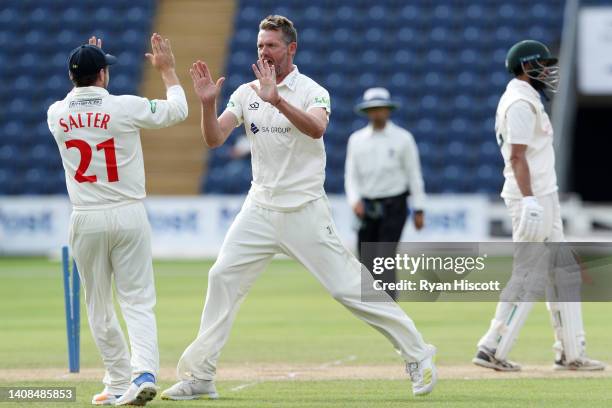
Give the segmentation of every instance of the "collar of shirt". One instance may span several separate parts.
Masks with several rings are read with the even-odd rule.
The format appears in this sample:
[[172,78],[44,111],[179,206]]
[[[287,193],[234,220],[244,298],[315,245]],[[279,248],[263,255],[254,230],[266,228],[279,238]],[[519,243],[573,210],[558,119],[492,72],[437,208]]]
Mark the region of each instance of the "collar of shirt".
[[279,87],[285,86],[291,90],[291,91],[295,91],[297,83],[299,72],[297,65],[293,65],[293,68],[291,72],[285,77],[281,83],[276,86]]
[[540,95],[528,82],[515,78],[508,83],[507,89],[513,89],[523,93],[525,93],[531,97],[539,99]]
[[370,123],[366,126],[368,137],[372,137],[376,134],[386,136],[388,135],[390,131],[392,132],[396,126],[391,120],[388,120],[384,128],[379,130],[378,129],[374,129],[372,124]]
[[75,96],[83,95],[88,94],[93,94],[108,95],[109,93],[105,88],[93,86],[90,86],[86,87],[75,87],[70,93],[70,95]]

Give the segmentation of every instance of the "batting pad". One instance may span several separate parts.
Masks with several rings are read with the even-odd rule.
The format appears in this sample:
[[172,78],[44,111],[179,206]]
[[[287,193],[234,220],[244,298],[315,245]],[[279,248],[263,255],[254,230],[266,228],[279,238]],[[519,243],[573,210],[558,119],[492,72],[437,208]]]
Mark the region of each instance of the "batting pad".
[[[581,302],[548,302],[547,306],[550,312],[552,324],[555,332],[555,337],[557,341],[553,347],[557,353],[564,353],[567,362],[572,362],[583,356],[585,352],[585,334],[583,326]],[[562,350],[558,349],[560,343]],[[560,359],[559,354],[556,358]]]
[[554,347],[558,360],[564,352],[567,363],[571,362],[583,356],[585,351],[585,335],[583,326],[581,304],[581,286],[582,282],[580,265],[576,255],[568,245],[560,245],[556,252],[551,277],[552,284],[547,291],[547,307],[550,311],[552,324],[554,329],[556,341]]
[[518,335],[528,316],[535,302],[515,302],[510,310],[507,318],[503,320],[504,324],[500,328],[500,336],[496,350],[495,357],[499,360],[506,360],[510,351],[518,337]]

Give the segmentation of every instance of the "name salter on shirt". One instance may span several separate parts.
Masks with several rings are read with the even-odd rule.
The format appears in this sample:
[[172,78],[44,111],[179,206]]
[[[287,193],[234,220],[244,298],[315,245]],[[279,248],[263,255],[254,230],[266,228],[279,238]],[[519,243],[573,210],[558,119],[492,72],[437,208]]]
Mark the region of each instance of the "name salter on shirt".
[[131,95],[112,95],[103,87],[75,87],[64,99],[53,104],[48,111],[48,125],[58,146],[66,174],[66,182],[70,199],[75,208],[95,208],[112,206],[125,201],[140,200],[146,196],[144,166],[139,128],[158,128],[170,126],[183,120],[187,114],[187,103],[183,89],[177,85],[167,89],[167,100],[153,100]]

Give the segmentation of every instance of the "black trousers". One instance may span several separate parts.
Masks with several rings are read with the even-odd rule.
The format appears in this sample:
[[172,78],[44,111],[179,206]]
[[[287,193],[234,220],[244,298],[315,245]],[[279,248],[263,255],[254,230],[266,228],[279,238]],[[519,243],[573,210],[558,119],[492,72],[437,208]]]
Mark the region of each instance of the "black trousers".
[[[401,237],[404,225],[409,214],[409,208],[407,202],[408,191],[399,195],[395,196],[377,199],[364,199],[364,205],[365,213],[358,232],[358,248],[360,261],[371,271],[373,267],[373,259],[376,257],[395,257],[397,244]],[[387,270],[379,275],[374,275],[375,279],[380,279],[386,282],[396,282],[396,270]],[[369,245],[367,251],[363,251],[362,244],[367,243],[378,243],[380,242],[395,243],[396,245],[387,245],[381,246]],[[394,299],[396,299],[396,293],[392,290],[387,290],[387,293]]]

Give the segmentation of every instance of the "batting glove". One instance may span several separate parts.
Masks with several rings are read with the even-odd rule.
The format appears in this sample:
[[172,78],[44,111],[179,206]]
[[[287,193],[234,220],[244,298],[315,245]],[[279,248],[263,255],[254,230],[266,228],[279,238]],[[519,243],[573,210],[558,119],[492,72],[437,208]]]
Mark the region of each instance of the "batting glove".
[[543,242],[545,238],[543,232],[543,216],[544,210],[537,200],[534,196],[527,196],[522,199],[522,205],[521,216],[517,232],[518,238],[524,242]]

